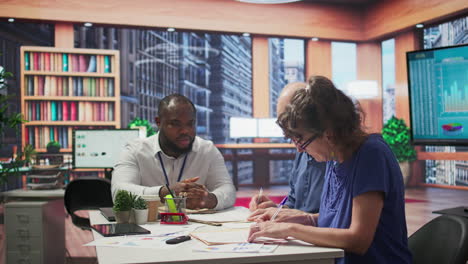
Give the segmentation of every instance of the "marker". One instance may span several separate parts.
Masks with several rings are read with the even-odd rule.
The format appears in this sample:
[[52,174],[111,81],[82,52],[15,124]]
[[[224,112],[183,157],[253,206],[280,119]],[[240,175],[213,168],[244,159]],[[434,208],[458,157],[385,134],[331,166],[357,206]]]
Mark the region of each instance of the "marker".
[[283,207],[287,200],[287,197],[289,196],[285,196],[278,206],[276,211],[270,220],[273,221],[274,221],[276,217],[279,213]]

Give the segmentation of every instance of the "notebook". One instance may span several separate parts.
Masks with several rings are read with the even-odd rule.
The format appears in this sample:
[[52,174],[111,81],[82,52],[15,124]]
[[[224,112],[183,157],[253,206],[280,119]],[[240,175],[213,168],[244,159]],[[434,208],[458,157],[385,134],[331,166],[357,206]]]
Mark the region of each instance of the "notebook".
[[115,215],[113,211],[112,207],[104,207],[99,209],[101,213],[107,220],[111,222],[114,221],[115,221]]

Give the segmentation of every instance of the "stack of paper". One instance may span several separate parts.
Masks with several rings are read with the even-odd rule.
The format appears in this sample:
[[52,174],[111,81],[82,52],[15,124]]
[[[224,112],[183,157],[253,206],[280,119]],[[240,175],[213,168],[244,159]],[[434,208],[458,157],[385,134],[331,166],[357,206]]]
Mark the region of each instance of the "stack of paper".
[[235,207],[220,211],[219,211],[215,214],[189,214],[189,218],[192,219],[201,220],[205,221],[221,223],[238,222],[246,222],[247,217],[249,216],[251,212],[246,208],[244,207]]

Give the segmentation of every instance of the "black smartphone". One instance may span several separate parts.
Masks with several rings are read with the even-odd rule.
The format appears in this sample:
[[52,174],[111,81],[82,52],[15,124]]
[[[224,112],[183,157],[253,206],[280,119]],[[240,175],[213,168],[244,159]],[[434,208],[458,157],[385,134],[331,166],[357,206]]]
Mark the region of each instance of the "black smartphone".
[[99,209],[101,213],[107,220],[111,222],[115,221],[115,215],[113,211],[112,207],[102,207],[104,208],[99,208]]
[[178,237],[166,240],[166,244],[177,244],[191,239],[191,237],[189,236],[180,236]]
[[149,234],[152,233],[148,230],[136,224],[130,223],[118,223],[114,224],[103,224],[91,225],[91,228],[95,230],[102,235],[106,237],[114,236],[133,235]]

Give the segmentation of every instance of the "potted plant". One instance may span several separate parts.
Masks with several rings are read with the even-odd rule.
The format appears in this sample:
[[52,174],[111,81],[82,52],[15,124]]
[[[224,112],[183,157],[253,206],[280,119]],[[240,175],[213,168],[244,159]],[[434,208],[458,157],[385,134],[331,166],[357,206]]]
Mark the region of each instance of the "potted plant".
[[136,224],[146,224],[148,217],[148,210],[146,202],[141,196],[137,196],[133,203],[133,207],[132,212],[133,210],[134,219]]
[[33,162],[32,162],[35,158],[37,154],[36,150],[35,149],[31,144],[27,144],[24,148],[22,154],[21,152],[21,157],[22,157],[24,161],[26,166],[28,166],[32,165]]
[[115,212],[116,222],[119,223],[128,223],[130,219],[130,213],[133,205],[134,197],[131,193],[125,190],[118,190],[115,197],[113,208],[114,214]]
[[[5,91],[7,87],[7,79],[13,77],[12,73],[7,71],[0,65],[0,148],[4,147],[3,142],[3,138],[5,134],[7,129],[15,129],[18,133],[19,129],[19,125],[26,122],[21,113],[16,113],[11,111],[9,99],[15,96],[13,95],[8,95]],[[23,166],[24,161],[17,157],[17,158],[12,160],[8,165],[8,168],[0,168],[0,185],[6,182],[9,174],[14,171],[19,176],[18,168]],[[15,153],[11,153],[14,155]]]
[[61,145],[58,141],[52,140],[54,141],[51,141],[47,144],[46,149],[47,147],[47,152],[50,153],[59,153],[60,151]]
[[402,172],[405,186],[409,182],[411,171],[410,163],[416,159],[416,152],[410,141],[410,130],[403,119],[396,118],[394,115],[386,123],[383,128],[382,133],[382,137],[390,147],[397,159],[400,165]]
[[128,128],[146,127],[146,136],[148,137],[153,135],[157,133],[156,132],[151,125],[148,120],[144,119],[139,119],[141,118],[136,117],[128,124]]

